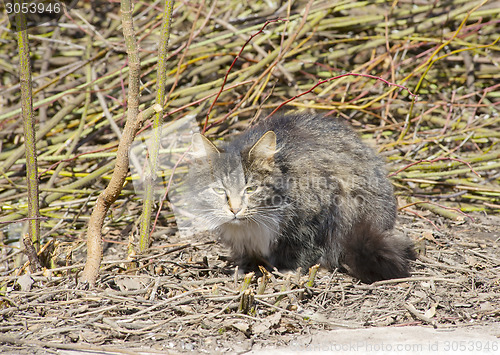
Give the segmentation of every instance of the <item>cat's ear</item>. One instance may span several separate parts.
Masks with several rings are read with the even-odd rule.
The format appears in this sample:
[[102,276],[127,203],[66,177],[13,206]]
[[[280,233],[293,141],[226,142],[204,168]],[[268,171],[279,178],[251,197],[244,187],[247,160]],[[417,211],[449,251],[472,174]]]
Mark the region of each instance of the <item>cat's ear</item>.
[[277,151],[276,134],[272,131],[267,131],[254,145],[249,152],[249,158],[252,160],[260,160],[260,159],[268,161],[273,159],[274,155]]
[[194,133],[192,137],[192,155],[196,158],[202,158],[210,156],[215,154],[219,154],[219,150],[216,148],[214,144],[209,141],[206,137],[198,133]]

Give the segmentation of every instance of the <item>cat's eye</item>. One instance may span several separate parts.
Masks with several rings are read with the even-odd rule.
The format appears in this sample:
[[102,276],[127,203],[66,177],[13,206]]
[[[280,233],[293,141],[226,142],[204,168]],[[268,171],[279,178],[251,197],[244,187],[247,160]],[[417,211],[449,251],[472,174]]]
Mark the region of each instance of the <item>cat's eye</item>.
[[225,195],[226,191],[225,193],[225,189],[216,187],[214,187],[213,190],[216,194],[221,195]]
[[245,193],[247,194],[251,194],[255,192],[256,192],[257,188],[257,186],[250,186],[246,188],[245,189]]

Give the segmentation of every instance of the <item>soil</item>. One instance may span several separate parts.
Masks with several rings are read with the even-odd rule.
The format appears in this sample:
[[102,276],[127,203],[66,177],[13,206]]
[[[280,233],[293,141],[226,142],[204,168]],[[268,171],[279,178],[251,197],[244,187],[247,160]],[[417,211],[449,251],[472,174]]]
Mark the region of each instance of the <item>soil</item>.
[[343,344],[354,337],[366,341],[380,338],[380,333],[396,341],[398,337],[392,334],[404,334],[410,326],[410,333],[427,339],[433,331],[444,346],[442,330],[459,329],[469,332],[472,327],[488,327],[489,332],[475,331],[488,337],[486,341],[491,343],[500,332],[495,326],[500,317],[500,236],[498,216],[473,215],[461,223],[428,216],[439,230],[424,220],[401,214],[396,231],[406,234],[414,240],[419,253],[410,278],[364,284],[346,274],[319,269],[311,286],[307,286],[309,276],[298,273],[271,273],[266,280],[253,276],[244,291],[245,275],[235,274],[235,269],[226,261],[228,252],[207,233],[188,240],[172,232],[172,227],[160,230],[149,254],[136,257],[134,261],[127,260],[125,244],[108,243],[97,288],[87,289],[76,283],[81,264],[57,268],[40,273],[15,277],[3,283],[5,292],[2,301],[0,331],[0,352],[13,354],[94,352],[101,353],[145,353],[186,352],[231,353],[260,352],[271,349],[302,351],[313,351],[330,339],[326,334],[340,334],[335,343],[326,343],[326,348]]

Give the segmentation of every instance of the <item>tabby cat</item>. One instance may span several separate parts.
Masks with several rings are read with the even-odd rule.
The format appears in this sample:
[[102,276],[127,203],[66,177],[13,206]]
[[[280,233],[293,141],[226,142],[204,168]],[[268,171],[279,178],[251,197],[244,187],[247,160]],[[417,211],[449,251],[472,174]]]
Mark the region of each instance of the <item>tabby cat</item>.
[[306,268],[318,263],[325,267],[345,271],[367,283],[379,280],[409,276],[409,260],[414,258],[413,244],[408,238],[392,234],[396,216],[396,204],[391,183],[387,178],[382,162],[371,148],[362,143],[355,132],[338,120],[323,116],[303,113],[291,113],[262,120],[233,139],[217,147],[201,134],[194,134],[192,140],[192,161],[189,176],[191,191],[191,207],[194,214],[201,217],[207,228],[216,231],[222,242],[231,248],[233,261],[244,271],[256,270],[260,264],[269,269],[287,269]]

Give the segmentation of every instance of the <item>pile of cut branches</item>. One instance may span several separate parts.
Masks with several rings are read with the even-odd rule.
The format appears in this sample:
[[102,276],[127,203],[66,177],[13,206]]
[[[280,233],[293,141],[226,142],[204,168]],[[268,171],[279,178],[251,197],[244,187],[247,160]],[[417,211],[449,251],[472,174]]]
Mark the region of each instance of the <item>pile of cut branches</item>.
[[[476,233],[492,236],[491,228],[478,225],[500,213],[500,163],[499,70],[499,8],[494,1],[449,0],[436,2],[408,0],[251,2],[225,1],[176,2],[171,29],[164,122],[168,126],[189,118],[212,139],[228,137],[275,110],[311,110],[345,119],[384,155],[399,198],[403,227],[431,254],[418,262],[429,267],[434,256],[440,260],[435,274],[419,271],[426,280],[406,283],[402,289],[379,285],[380,297],[400,297],[419,288],[420,299],[411,301],[425,311],[433,307],[431,291],[436,281],[445,308],[434,307],[440,323],[464,322],[474,317],[453,307],[444,290],[452,283],[457,290],[480,279],[485,294],[498,292],[498,274],[480,271],[498,265],[498,250],[484,251],[497,242],[475,242],[460,234],[460,245],[470,245],[475,252],[459,260],[442,260],[442,247],[453,256],[454,228],[470,228]],[[127,108],[128,64],[117,2],[81,2],[57,23],[29,29],[37,142],[42,264],[49,268],[23,281],[27,265],[21,244],[27,212],[26,166],[16,39],[7,18],[0,19],[2,33],[0,55],[0,228],[0,284],[4,317],[27,317],[4,326],[3,332],[18,331],[48,305],[52,317],[75,311],[65,299],[72,298],[83,303],[85,320],[98,322],[104,340],[110,332],[122,340],[147,323],[126,327],[115,318],[147,311],[149,302],[140,306],[131,301],[132,294],[150,301],[165,300],[161,307],[169,328],[158,328],[154,336],[175,337],[173,319],[182,314],[179,321],[194,332],[219,327],[221,338],[228,328],[250,335],[253,328],[190,321],[191,314],[217,320],[238,312],[242,281],[224,275],[225,264],[214,256],[226,252],[208,241],[177,240],[175,217],[168,204],[155,201],[159,216],[152,234],[152,250],[139,258],[129,251],[129,236],[135,233],[141,210],[141,193],[132,182],[136,177],[130,174],[103,227],[106,246],[99,287],[120,290],[116,295],[94,297],[89,291],[69,291],[85,259],[85,229],[98,195],[108,185]],[[347,276],[321,277],[318,288],[304,288],[298,280],[281,290],[287,277],[272,276],[267,297],[254,297],[262,313],[242,312],[241,320],[268,317],[278,308],[282,318],[269,321],[276,333],[299,332],[307,316],[297,311],[311,306],[314,313],[335,309],[335,303],[346,306],[335,315],[359,324],[406,324],[416,313],[397,302],[382,304],[361,302],[374,288],[356,285]],[[162,8],[160,2],[136,2],[133,14],[141,58],[141,112],[152,107],[154,102]],[[147,277],[146,295],[108,280],[124,273]],[[498,318],[498,303],[480,296],[471,307],[488,308],[473,319]],[[33,340],[47,336],[34,326],[30,331]],[[363,309],[370,321],[347,310]],[[147,119],[141,130],[147,133],[153,122]],[[226,277],[219,283],[209,283],[208,278]],[[176,290],[174,282],[192,281]],[[285,305],[276,303],[281,296],[291,301]],[[164,180],[166,188],[170,171],[163,171]],[[48,293],[30,290],[35,287],[45,287]],[[453,281],[438,273],[448,271]],[[250,283],[257,294],[256,278]]]

